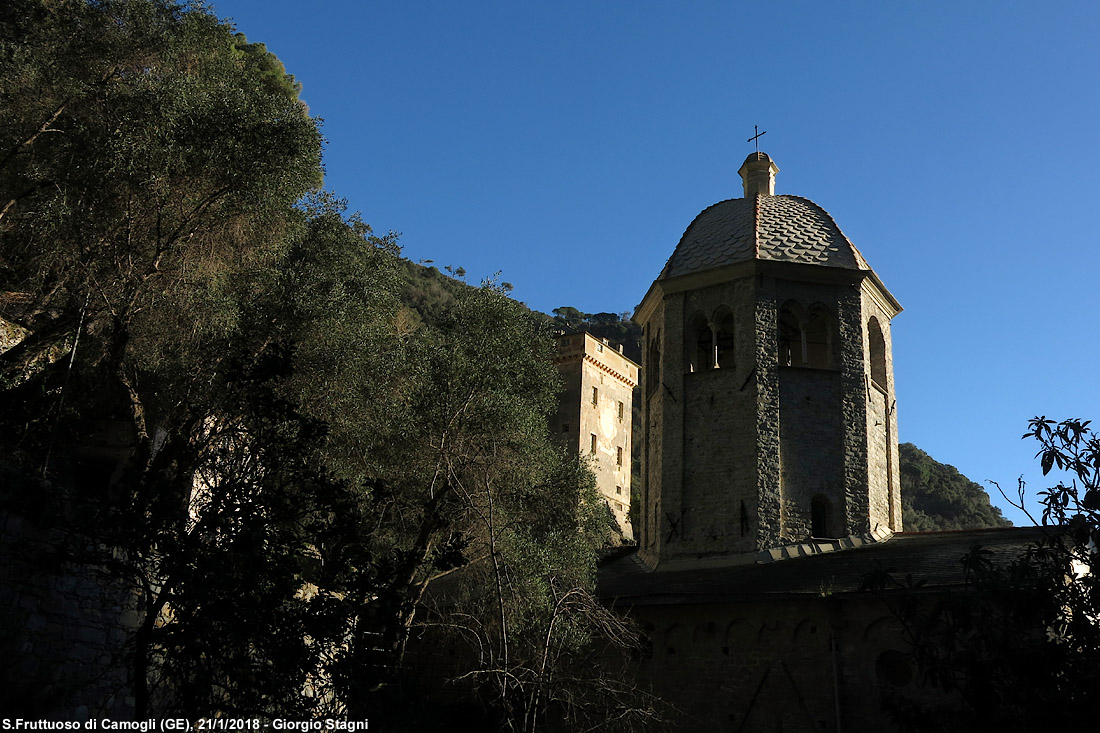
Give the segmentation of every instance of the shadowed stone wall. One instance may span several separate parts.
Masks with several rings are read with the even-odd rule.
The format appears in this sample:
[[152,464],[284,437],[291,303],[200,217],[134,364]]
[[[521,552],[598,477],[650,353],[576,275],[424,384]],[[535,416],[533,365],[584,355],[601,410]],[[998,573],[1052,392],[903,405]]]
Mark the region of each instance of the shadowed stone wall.
[[901,691],[912,696],[917,685],[911,668],[897,657],[903,647],[896,621],[876,599],[831,599],[824,588],[822,596],[772,602],[702,605],[642,606],[631,609],[631,616],[645,628],[652,650],[638,665],[643,681],[679,708],[672,725],[675,731],[734,731],[753,732],[888,731],[897,729],[882,708],[884,700]]
[[134,702],[128,685],[127,640],[139,621],[134,596],[128,590],[111,585],[91,569],[45,561],[51,548],[66,539],[56,531],[41,530],[31,521],[15,514],[0,515],[0,603],[0,651],[5,659],[0,704],[6,715],[78,721],[107,716],[120,721],[132,718]]

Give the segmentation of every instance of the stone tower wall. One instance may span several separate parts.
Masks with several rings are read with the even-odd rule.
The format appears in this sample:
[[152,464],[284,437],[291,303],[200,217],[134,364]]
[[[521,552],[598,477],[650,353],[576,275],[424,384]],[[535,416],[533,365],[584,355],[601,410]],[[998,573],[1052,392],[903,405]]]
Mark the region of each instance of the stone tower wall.
[[[868,345],[864,350],[863,359],[867,398],[866,433],[868,476],[868,512],[872,530],[876,524],[897,531],[902,531],[896,399],[895,393],[890,315],[873,288],[865,283],[861,296],[862,337]],[[883,368],[886,377],[884,385],[871,378],[874,368],[869,327],[873,317],[882,331],[884,349]]]
[[[596,474],[598,488],[607,501],[626,537],[633,538],[633,531],[629,522],[631,487],[630,457],[631,453],[631,420],[633,383],[626,383],[587,360],[582,365],[581,381],[580,440],[584,450],[595,458],[593,469]],[[596,435],[596,453],[591,453],[591,435]],[[592,400],[593,389],[597,390],[597,401]],[[618,413],[622,404],[622,416]],[[604,346],[605,352],[612,347]]]
[[[663,387],[667,336],[665,324],[666,303],[662,300],[656,306],[652,317],[642,325],[644,335],[641,384],[644,444],[643,449],[641,513],[642,519],[639,541],[639,555],[648,563],[656,565],[659,560],[665,536],[661,532],[667,532],[665,514],[672,507],[678,507],[673,516],[678,516],[679,486],[670,486],[668,492],[661,491],[662,479],[666,471],[666,457],[669,453],[666,445],[663,415],[670,390]],[[675,455],[670,455],[674,465],[673,471],[679,471],[682,464]]]
[[[838,537],[900,527],[900,498],[897,491],[896,412],[892,398],[872,383],[867,321],[873,314],[883,326],[886,384],[892,393],[892,353],[889,340],[889,310],[875,284],[858,272],[771,263],[761,271],[668,293],[645,313],[647,337],[659,336],[660,383],[644,387],[645,415],[643,557],[653,565],[670,560],[751,552],[803,541],[812,534],[815,498],[825,506],[824,535]],[[827,363],[780,365],[779,314],[787,304],[807,319],[812,310],[828,312]],[[698,368],[694,334],[702,321],[712,322],[726,310],[733,315],[735,360],[723,368]]]
[[780,457],[783,506],[782,525],[782,544],[802,541],[811,535],[811,504],[815,497],[825,497],[829,506],[829,530],[825,535],[844,536],[848,535],[846,523],[840,519],[845,516],[844,457],[844,428],[841,400],[841,381],[839,372],[786,366],[780,374]]
[[[748,277],[686,293],[684,310],[685,356],[679,368],[684,390],[684,400],[674,408],[683,411],[683,463],[682,467],[683,535],[677,554],[700,556],[729,552],[750,552],[757,549],[757,491],[755,466],[757,438],[754,419],[756,403],[752,374],[755,367],[755,333],[752,327],[755,297],[754,279]],[[694,350],[692,324],[704,319],[717,324],[725,313],[731,314],[734,327],[733,359],[723,367],[689,371],[689,353]]]
[[[551,426],[551,431],[567,449],[574,451],[580,450],[581,374],[581,359],[567,361],[559,360],[556,365],[564,383],[558,407]],[[559,338],[559,352],[569,347],[563,347]]]
[[631,445],[633,388],[639,382],[638,367],[614,347],[586,333],[559,336],[556,363],[565,383],[563,394],[552,429],[566,447],[592,459],[591,466],[597,480],[597,487],[607,503],[626,538],[633,538],[633,531],[629,519],[631,495]]
[[841,377],[843,384],[844,444],[845,500],[847,515],[848,533],[856,535],[867,535],[873,528],[868,521],[869,508],[868,485],[869,476],[867,430],[867,404],[866,341],[862,313],[862,301],[858,290],[850,287],[842,289],[838,302],[838,330]]
[[756,343],[756,411],[755,420],[757,459],[756,457],[758,494],[756,523],[758,527],[757,550],[781,545],[783,533],[781,520],[783,504],[780,457],[780,388],[778,354],[779,305],[777,301],[777,283],[773,277],[759,276],[753,319]]
[[[780,280],[776,283],[775,306],[777,311],[788,303],[804,314],[822,306],[828,314],[828,364],[820,367],[779,366],[779,451],[781,498],[780,526],[776,528],[780,545],[801,541],[811,535],[813,499],[823,497],[828,506],[827,535],[847,536],[847,505],[844,471],[848,427],[843,410],[843,383],[838,324],[841,317],[840,301],[845,284]],[[760,338],[766,339],[771,348],[771,334],[760,334]]]

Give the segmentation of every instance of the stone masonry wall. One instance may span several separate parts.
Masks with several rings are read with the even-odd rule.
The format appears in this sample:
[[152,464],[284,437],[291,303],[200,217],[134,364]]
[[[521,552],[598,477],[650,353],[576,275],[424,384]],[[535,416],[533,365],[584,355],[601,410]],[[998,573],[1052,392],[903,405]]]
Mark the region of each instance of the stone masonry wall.
[[862,305],[859,292],[846,287],[838,298],[838,334],[840,349],[840,367],[843,386],[842,408],[845,427],[844,440],[845,461],[844,468],[845,498],[849,533],[857,535],[866,535],[874,528],[868,522],[869,510],[868,482],[869,478],[867,428],[868,400],[868,381],[866,361],[866,337],[862,314]]
[[[647,339],[657,334],[660,345],[660,384],[644,389],[646,424],[644,458],[646,528],[642,554],[652,566],[663,560],[755,551],[802,540],[811,534],[813,498],[822,494],[828,499],[827,533],[867,535],[877,526],[899,528],[896,412],[892,395],[876,404],[869,376],[867,320],[873,314],[883,325],[889,382],[893,380],[888,308],[871,281],[855,272],[843,275],[792,268],[789,275],[758,274],[669,294],[648,314]],[[814,367],[779,366],[778,339],[780,308],[790,301],[804,314],[822,306],[829,315],[828,362]],[[700,323],[716,324],[727,309],[733,315],[736,359],[722,368],[699,368],[694,337]]]
[[597,479],[597,487],[627,539],[634,538],[629,519],[631,496],[631,449],[633,388],[639,381],[638,367],[613,347],[586,333],[562,335],[557,341],[558,349],[555,362],[564,382],[563,394],[551,428],[567,448],[592,459],[591,467]]
[[757,489],[758,493],[757,516],[758,527],[757,550],[781,545],[783,532],[781,520],[783,501],[780,460],[780,404],[778,342],[779,306],[777,302],[777,284],[774,278],[761,276],[758,280],[753,322],[756,330],[756,422],[757,462]]
[[753,602],[705,605],[639,606],[630,610],[630,615],[644,627],[651,643],[651,653],[640,663],[640,673],[657,695],[676,702],[679,709],[672,726],[676,731],[792,731],[808,733],[822,731],[888,731],[896,729],[881,708],[883,700],[901,689],[911,693],[916,683],[902,671],[885,669],[881,661],[905,647],[896,623],[877,599],[846,599],[829,597],[827,587],[820,595],[786,599],[783,603]]
[[896,399],[895,395],[890,318],[869,286],[864,285],[861,310],[863,338],[868,339],[868,324],[873,317],[877,320],[883,334],[886,384],[878,385],[871,380],[871,347],[865,348],[866,400],[867,407],[866,432],[868,475],[868,512],[872,528],[877,524],[898,531],[902,531]]
[[641,504],[641,528],[635,528],[639,533],[639,555],[648,563],[655,565],[659,561],[660,538],[660,479],[663,469],[663,433],[660,427],[665,398],[661,383],[662,352],[664,335],[662,325],[664,307],[662,302],[656,307],[654,316],[644,324],[643,365],[642,369],[643,433]]
[[[598,489],[604,497],[627,538],[633,538],[633,531],[629,521],[631,489],[631,472],[630,468],[631,442],[632,385],[623,382],[593,365],[586,359],[581,368],[580,391],[579,438],[583,454],[591,455],[594,460],[592,467],[596,475]],[[596,451],[591,452],[591,438],[596,435]],[[593,389],[596,389],[597,399],[593,402]],[[617,407],[623,405],[621,418]]]
[[720,368],[705,368],[689,373],[687,359],[680,366],[684,397],[679,408],[683,414],[683,464],[682,469],[683,535],[674,553],[678,556],[704,556],[719,553],[756,551],[757,513],[755,409],[756,405],[752,376],[755,365],[753,317],[755,291],[752,277],[689,292],[685,295],[683,351],[692,351],[690,324],[699,317],[717,325],[724,313],[732,314],[734,326],[733,359]]
[[780,401],[781,475],[784,503],[783,527],[785,544],[803,541],[811,535],[811,508],[813,499],[820,494],[827,499],[833,524],[827,533],[835,536],[847,536],[847,524],[835,520],[844,515],[845,500],[843,471],[844,465],[843,441],[844,431],[841,406],[841,377],[836,371],[783,366],[780,371]]
[[71,566],[44,568],[40,560],[42,551],[62,539],[56,532],[40,530],[20,515],[0,515],[0,614],[0,655],[5,660],[0,689],[0,707],[7,716],[82,721],[105,716],[121,721],[132,718],[134,702],[129,690],[125,653],[129,633],[139,622],[132,592],[110,585],[87,569]]
[[[802,541],[811,535],[812,499],[822,494],[829,503],[829,533],[840,536],[847,534],[847,499],[844,480],[845,440],[848,429],[843,408],[842,341],[840,334],[841,300],[847,287],[843,284],[784,280],[776,280],[774,295],[776,311],[789,302],[805,315],[815,306],[823,307],[829,315],[828,331],[830,348],[827,367],[776,366],[779,388],[779,450],[781,505],[777,526],[778,540],[773,546]],[[778,333],[778,321],[769,334],[760,334],[761,341],[767,338],[769,349]]]

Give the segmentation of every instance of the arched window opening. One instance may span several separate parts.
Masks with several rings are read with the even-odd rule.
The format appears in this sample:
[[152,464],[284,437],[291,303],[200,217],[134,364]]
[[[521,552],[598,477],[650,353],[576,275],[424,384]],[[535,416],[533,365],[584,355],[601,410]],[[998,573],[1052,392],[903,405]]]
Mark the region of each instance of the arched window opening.
[[718,311],[716,318],[715,364],[719,368],[726,369],[733,368],[735,364],[734,318],[728,310],[723,308]]
[[832,349],[831,320],[830,313],[822,306],[815,306],[810,309],[805,327],[803,331],[805,347],[805,365],[814,368],[832,368]]
[[787,303],[781,308],[779,320],[779,336],[778,341],[780,366],[803,366],[805,361],[804,356],[801,311],[795,303]]
[[697,330],[695,342],[696,352],[693,371],[702,371],[714,368],[714,346],[713,333],[709,325],[705,323]]
[[690,319],[685,341],[685,372],[697,372],[713,368],[715,356],[713,334],[711,327],[703,314],[697,313]]
[[811,537],[823,538],[830,537],[830,529],[828,520],[829,510],[829,502],[824,496],[818,495],[811,502]]
[[877,318],[871,317],[868,323],[868,334],[871,375],[872,381],[885,391],[888,391],[885,339]]

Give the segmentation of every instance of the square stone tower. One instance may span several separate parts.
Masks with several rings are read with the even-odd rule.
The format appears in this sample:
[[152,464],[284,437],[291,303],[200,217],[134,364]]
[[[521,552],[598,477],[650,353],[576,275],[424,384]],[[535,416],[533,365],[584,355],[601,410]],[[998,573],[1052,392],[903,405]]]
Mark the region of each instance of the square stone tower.
[[805,198],[773,194],[777,167],[765,153],[752,153],[741,168],[745,197],[717,203],[697,215],[633,317],[644,326],[642,389],[644,424],[641,527],[636,527],[641,557],[653,567],[665,562],[752,553],[817,538],[873,537],[902,529],[890,323],[901,307],[825,210]]
[[558,336],[555,363],[565,382],[565,388],[552,429],[567,447],[583,455],[591,456],[598,487],[627,539],[634,537],[629,515],[631,496],[631,445],[633,388],[637,386],[639,366],[607,342],[584,332],[572,332]]

